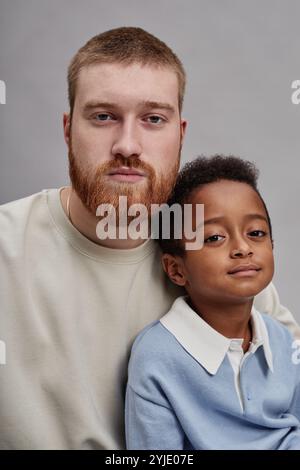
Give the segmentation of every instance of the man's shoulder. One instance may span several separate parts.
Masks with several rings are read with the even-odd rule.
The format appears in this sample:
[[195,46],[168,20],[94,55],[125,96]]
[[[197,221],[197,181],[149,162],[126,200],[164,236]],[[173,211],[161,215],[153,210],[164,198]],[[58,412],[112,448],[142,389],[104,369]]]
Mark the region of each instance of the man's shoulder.
[[279,347],[283,350],[284,345],[289,349],[293,343],[294,339],[291,333],[288,328],[276,319],[267,314],[261,313],[261,316],[265,324],[267,329],[272,350]]
[[49,191],[56,191],[52,189],[53,190],[43,190],[39,192],[7,203],[0,205],[0,219],[1,229],[3,228],[3,224],[17,224],[19,223],[31,214],[33,210],[39,206],[43,205],[46,201],[47,195]]
[[11,201],[0,205],[0,214],[6,213],[9,212],[17,212],[17,211],[32,205],[35,201],[45,197],[45,195],[49,190],[44,189],[42,191]]
[[30,228],[30,227],[34,225],[34,230],[38,229],[39,226],[43,226],[47,218],[47,194],[51,191],[57,191],[55,190],[44,190],[42,191],[20,199],[0,205],[0,244],[3,250],[7,244],[10,245],[18,240],[21,241]]

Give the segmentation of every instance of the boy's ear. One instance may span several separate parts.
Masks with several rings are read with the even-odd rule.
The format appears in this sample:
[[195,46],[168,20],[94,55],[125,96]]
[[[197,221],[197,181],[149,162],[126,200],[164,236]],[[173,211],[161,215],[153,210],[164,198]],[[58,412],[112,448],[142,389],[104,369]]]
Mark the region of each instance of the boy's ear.
[[182,260],[181,258],[173,255],[167,254],[163,254],[162,258],[162,262],[163,268],[166,273],[172,282],[176,284],[183,287],[186,283],[186,278],[184,272]]

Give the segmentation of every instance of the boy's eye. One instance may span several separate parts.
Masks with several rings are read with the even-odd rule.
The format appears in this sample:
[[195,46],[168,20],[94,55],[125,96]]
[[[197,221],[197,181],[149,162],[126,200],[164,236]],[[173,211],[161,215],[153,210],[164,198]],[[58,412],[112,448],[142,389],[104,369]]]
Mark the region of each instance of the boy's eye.
[[251,231],[249,234],[250,236],[255,237],[263,237],[267,235],[268,234],[264,231],[260,230],[254,230],[256,231]]
[[204,240],[205,243],[211,243],[220,241],[224,239],[226,237],[219,235],[213,235],[209,237]]

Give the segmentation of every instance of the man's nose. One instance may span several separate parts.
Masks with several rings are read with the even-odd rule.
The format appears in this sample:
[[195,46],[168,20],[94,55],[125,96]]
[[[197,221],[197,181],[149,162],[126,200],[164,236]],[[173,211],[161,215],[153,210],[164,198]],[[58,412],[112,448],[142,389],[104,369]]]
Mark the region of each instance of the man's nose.
[[239,240],[236,240],[232,247],[230,255],[233,258],[245,258],[253,255],[253,252],[251,247],[247,241],[241,238],[237,239]]
[[142,152],[142,147],[140,142],[140,138],[136,123],[131,119],[123,122],[119,129],[112,147],[112,152],[114,156],[121,156],[127,158],[134,156],[139,157]]

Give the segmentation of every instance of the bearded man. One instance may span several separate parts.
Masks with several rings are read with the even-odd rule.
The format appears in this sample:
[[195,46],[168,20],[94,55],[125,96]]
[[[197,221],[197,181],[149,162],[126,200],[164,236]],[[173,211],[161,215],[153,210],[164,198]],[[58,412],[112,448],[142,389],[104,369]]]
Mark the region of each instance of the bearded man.
[[[99,204],[110,204],[117,209],[120,196],[127,196],[128,206],[141,202],[148,208],[166,201],[173,187],[179,166],[180,154],[186,123],[181,116],[185,82],[185,74],[181,62],[166,44],[139,28],[124,27],[105,32],[93,38],[77,52],[69,67],[68,76],[70,113],[64,115],[64,134],[68,147],[71,186],[48,190],[2,206],[0,210],[0,231],[1,283],[0,338],[6,349],[6,363],[0,366],[0,449],[121,449],[125,447],[123,413],[127,363],[132,342],[141,329],[167,312],[178,292],[165,277],[160,262],[158,248],[153,240],[109,238],[100,240],[95,232],[99,218],[95,215]],[[270,313],[289,327],[295,333],[300,332],[290,312],[280,305],[274,285],[270,285],[256,300],[259,310]]]

